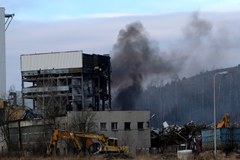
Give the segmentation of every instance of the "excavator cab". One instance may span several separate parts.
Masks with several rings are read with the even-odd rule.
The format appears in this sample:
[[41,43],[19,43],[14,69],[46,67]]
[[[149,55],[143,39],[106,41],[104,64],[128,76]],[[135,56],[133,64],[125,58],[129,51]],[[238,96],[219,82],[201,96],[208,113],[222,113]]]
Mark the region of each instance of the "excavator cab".
[[118,139],[117,138],[109,137],[108,141],[108,145],[111,146],[118,146]]

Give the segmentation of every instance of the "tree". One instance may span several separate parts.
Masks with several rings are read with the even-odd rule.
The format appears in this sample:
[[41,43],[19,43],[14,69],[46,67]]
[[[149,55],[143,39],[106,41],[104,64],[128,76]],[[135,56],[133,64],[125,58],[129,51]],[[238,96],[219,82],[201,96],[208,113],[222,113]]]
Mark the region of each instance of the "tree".
[[[70,124],[69,125],[70,129],[74,132],[89,133],[91,133],[96,132],[97,126],[95,122],[95,112],[88,110],[83,110],[85,111],[81,111],[73,113],[72,113],[73,115],[70,120]],[[82,144],[82,150],[85,155],[86,153],[87,147],[86,145],[87,139],[80,139],[80,143]]]
[[95,115],[95,113],[91,111],[87,110],[85,111],[81,111],[74,113],[74,114],[71,119],[70,125],[69,125],[71,130],[77,132],[85,132],[83,133],[88,132],[88,133],[91,132],[95,132],[96,130],[97,125],[96,124],[94,121]]
[[[6,106],[0,110],[1,111],[0,126],[0,135],[2,138],[2,142],[5,142],[6,146],[6,147],[8,150],[8,152],[11,148],[12,147],[11,144],[10,138],[9,125],[11,121],[17,120],[17,115],[22,109],[21,107],[15,106]],[[16,147],[15,145],[14,147]]]
[[[12,148],[11,143],[10,136],[9,125],[12,121],[17,120],[19,120],[20,117],[19,116],[21,112],[22,110],[23,112],[23,107],[17,105],[16,100],[17,99],[16,95],[15,86],[13,85],[9,87],[8,94],[8,98],[6,101],[0,99],[1,103],[0,114],[0,132],[1,142],[5,143],[6,147],[8,151]],[[11,102],[14,101],[14,103]],[[14,147],[16,147],[15,145]]]

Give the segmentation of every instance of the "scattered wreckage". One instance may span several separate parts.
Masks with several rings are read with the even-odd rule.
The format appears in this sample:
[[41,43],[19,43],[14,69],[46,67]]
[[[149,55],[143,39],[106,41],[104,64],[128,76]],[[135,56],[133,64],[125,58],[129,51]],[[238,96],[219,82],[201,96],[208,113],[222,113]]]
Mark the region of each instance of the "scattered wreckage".
[[178,125],[170,125],[166,122],[163,123],[163,128],[159,129],[152,129],[151,132],[151,141],[152,147],[157,147],[162,154],[166,148],[171,145],[176,145],[180,147],[177,149],[190,149],[194,152],[198,153],[202,150],[201,146],[201,129],[206,128],[206,125],[202,124],[197,126],[194,122],[190,121],[192,122],[186,124],[182,126]]
[[[158,148],[161,153],[165,151],[167,147],[172,146],[179,146],[175,149],[180,150],[192,150],[192,152],[197,154],[204,150],[213,150],[214,125],[196,124],[192,121],[184,125],[170,125],[166,122],[163,123],[163,127],[160,129],[151,129],[151,143],[152,147]],[[230,128],[229,114],[227,112],[224,117],[220,120],[216,126],[217,132],[216,131],[217,144],[217,148],[223,150],[226,154],[236,149],[240,149],[240,128],[233,124]]]

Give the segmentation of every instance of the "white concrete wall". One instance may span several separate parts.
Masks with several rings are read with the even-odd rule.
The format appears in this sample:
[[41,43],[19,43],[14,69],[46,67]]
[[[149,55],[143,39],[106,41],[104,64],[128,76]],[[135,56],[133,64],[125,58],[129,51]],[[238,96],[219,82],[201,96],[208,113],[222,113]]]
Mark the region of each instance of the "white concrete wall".
[[[30,120],[20,121],[20,126],[23,127],[35,126],[39,126],[44,124],[44,120],[40,119],[36,119],[34,120]],[[18,126],[18,122],[13,122],[9,124],[9,128],[17,128]]]
[[[94,122],[96,123],[96,127],[97,133],[102,133],[109,137],[113,137],[118,138],[118,144],[121,145],[125,145],[130,147],[130,151],[134,156],[136,152],[136,149],[141,148],[149,148],[150,146],[150,129],[149,125],[150,113],[149,111],[101,111],[99,112],[93,111],[91,112],[95,115],[94,118]],[[80,116],[80,111],[78,112],[68,112],[68,123],[71,124],[71,117],[75,116],[79,114]],[[124,123],[126,122],[130,122],[131,126],[131,130],[125,130],[124,127]],[[112,122],[117,122],[118,126],[117,130],[112,130],[111,126]],[[100,123],[106,123],[106,130],[101,130]],[[143,122],[143,129],[138,130],[138,122]]]
[[82,51],[70,51],[68,52],[53,52],[49,53],[31,54],[21,55],[21,71],[44,70],[55,69],[77,68],[82,68],[83,64],[82,63]]
[[6,64],[5,47],[5,9],[1,7],[0,8],[0,98],[5,98],[6,94]]

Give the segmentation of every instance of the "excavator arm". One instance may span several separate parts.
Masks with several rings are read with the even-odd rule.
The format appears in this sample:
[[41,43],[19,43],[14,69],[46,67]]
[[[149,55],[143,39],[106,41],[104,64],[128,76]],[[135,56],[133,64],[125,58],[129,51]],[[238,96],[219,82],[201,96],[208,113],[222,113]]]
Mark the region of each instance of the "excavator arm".
[[49,144],[47,151],[47,155],[52,155],[54,149],[58,140],[58,136],[59,132],[56,128],[53,132],[52,137]]
[[79,138],[82,138],[95,139],[100,142],[104,144],[105,143],[107,143],[108,139],[109,138],[102,134],[85,133],[75,133],[75,136]]
[[77,137],[75,137],[74,133],[59,133],[59,130],[57,129],[56,128],[53,132],[52,137],[50,141],[49,146],[47,150],[47,155],[50,155],[48,156],[52,155],[53,151],[56,146],[58,140],[61,139],[70,139],[72,140],[74,145],[78,150],[79,152],[81,151],[81,147],[78,141]]
[[224,114],[226,115],[220,120],[222,121],[219,121],[218,125],[217,123],[217,128],[221,128],[225,127],[226,128],[230,128],[230,118],[228,117],[230,117],[228,113]]

